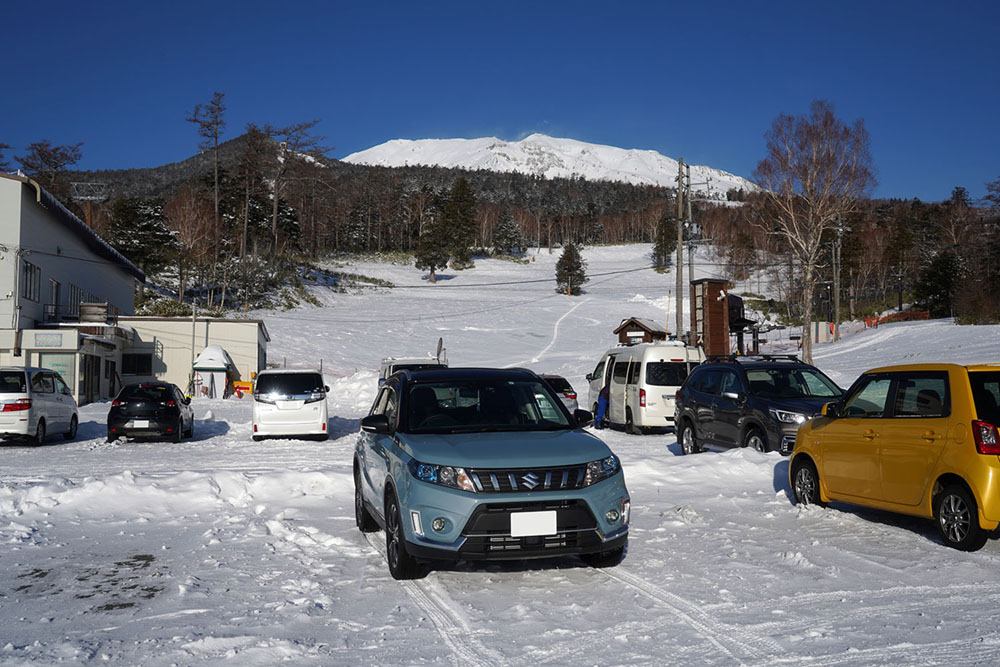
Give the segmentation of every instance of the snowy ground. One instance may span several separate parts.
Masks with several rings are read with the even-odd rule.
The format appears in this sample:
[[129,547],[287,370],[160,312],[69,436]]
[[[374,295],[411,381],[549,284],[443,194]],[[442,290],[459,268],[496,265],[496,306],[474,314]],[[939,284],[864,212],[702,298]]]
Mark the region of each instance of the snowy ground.
[[[543,252],[529,266],[490,260],[429,288],[412,267],[364,264],[348,268],[414,288],[349,295],[319,293],[326,306],[264,315],[273,338],[269,358],[294,364],[322,364],[331,389],[329,443],[286,440],[251,442],[248,401],[196,401],[196,438],[182,443],[104,443],[105,403],[82,408],[79,440],[36,447],[0,446],[0,664],[108,662],[123,665],[243,664],[612,665],[705,664],[996,664],[1000,659],[1000,634],[995,617],[1000,593],[992,568],[1000,566],[1000,541],[968,555],[941,546],[930,522],[846,506],[800,509],[790,502],[786,458],[742,450],[682,457],[672,434],[645,436],[600,432],[622,459],[633,502],[631,540],[624,563],[610,570],[591,570],[574,558],[476,566],[442,565],[417,582],[391,580],[382,557],[382,532],[367,538],[354,528],[350,463],[358,423],[374,395],[379,357],[427,353],[442,336],[453,365],[523,366],[564,375],[585,395],[583,377],[613,340],[610,332],[624,316],[665,319],[671,276],[645,271],[593,277],[582,298],[554,295],[551,282],[484,287],[466,285],[552,278],[556,257]],[[817,364],[845,387],[864,369],[887,363],[939,360],[967,362],[997,361],[1000,327],[967,327],[936,321],[882,326],[815,349]],[[592,248],[585,253],[591,275],[643,266],[649,247]]]

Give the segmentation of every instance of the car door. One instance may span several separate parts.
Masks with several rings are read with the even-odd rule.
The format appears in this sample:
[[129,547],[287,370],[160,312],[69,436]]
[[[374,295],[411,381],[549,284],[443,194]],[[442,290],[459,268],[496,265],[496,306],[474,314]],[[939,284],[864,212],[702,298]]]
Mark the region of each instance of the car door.
[[880,452],[881,487],[884,500],[910,506],[917,505],[926,494],[933,470],[944,448],[951,423],[951,396],[948,370],[895,373],[895,381],[892,417],[883,421],[879,438]]
[[640,416],[640,387],[639,383],[641,364],[641,358],[631,358],[629,364],[626,377],[625,394],[625,410],[623,416],[627,416],[627,411],[631,410],[634,422],[642,424],[644,419]]
[[696,425],[696,434],[701,440],[714,441],[715,437],[714,429],[715,425],[714,418],[714,401],[720,390],[722,374],[721,369],[713,368],[707,370],[695,377],[691,389],[691,409]]
[[65,430],[68,426],[68,420],[64,418],[62,407],[55,390],[55,385],[52,373],[42,371],[34,375],[38,382],[33,384],[33,388],[40,398],[40,402],[44,405],[44,412],[46,423],[46,433],[50,434]]
[[824,481],[829,492],[840,495],[871,499],[878,499],[881,495],[881,483],[879,467],[879,450],[881,433],[887,420],[887,407],[892,381],[891,374],[869,374],[863,376],[854,386],[840,408],[841,415],[814,427],[813,435],[821,435],[822,450],[820,476]]
[[712,429],[714,433],[714,441],[719,444],[732,447],[740,445],[740,422],[746,397],[746,391],[738,373],[733,368],[719,369],[719,389],[712,402]]
[[615,357],[614,365],[610,369],[612,375],[609,390],[609,396],[608,415],[611,422],[617,424],[625,424],[626,382],[631,358],[625,354]]
[[390,454],[394,445],[398,399],[397,395],[398,383],[388,381],[382,388],[369,415],[385,415],[390,425],[391,434],[379,434],[362,431],[360,436],[363,440],[362,454],[363,490],[365,497],[380,514],[383,512],[381,499],[384,497],[386,480],[390,469]]
[[69,424],[73,417],[77,412],[77,407],[71,391],[59,374],[52,374],[55,387],[55,394],[58,399],[67,430],[69,428]]

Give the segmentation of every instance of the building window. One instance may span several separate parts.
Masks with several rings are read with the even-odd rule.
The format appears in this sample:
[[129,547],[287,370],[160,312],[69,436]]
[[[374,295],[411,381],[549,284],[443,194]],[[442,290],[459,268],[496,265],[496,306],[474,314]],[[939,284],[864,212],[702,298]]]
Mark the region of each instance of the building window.
[[21,296],[32,301],[39,301],[40,296],[41,274],[40,268],[24,259],[22,273]]
[[74,316],[78,316],[80,303],[83,301],[83,289],[70,283],[68,291],[69,295],[68,308],[70,314]]
[[140,353],[126,354],[122,354],[122,375],[142,375],[147,376],[152,375],[152,353]]

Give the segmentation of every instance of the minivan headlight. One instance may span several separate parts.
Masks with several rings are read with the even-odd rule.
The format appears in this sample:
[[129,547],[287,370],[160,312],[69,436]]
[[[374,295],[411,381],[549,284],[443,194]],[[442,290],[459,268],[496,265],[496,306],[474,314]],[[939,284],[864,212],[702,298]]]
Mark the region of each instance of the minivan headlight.
[[621,471],[620,461],[614,454],[599,460],[588,462],[586,469],[586,474],[583,482],[583,486],[589,486],[603,480],[616,474]]
[[770,409],[770,413],[775,420],[782,423],[795,424],[802,424],[808,419],[807,415],[800,413],[776,409]]
[[444,466],[424,463],[411,459],[408,467],[414,477],[421,481],[475,493],[475,488],[470,477],[462,467]]

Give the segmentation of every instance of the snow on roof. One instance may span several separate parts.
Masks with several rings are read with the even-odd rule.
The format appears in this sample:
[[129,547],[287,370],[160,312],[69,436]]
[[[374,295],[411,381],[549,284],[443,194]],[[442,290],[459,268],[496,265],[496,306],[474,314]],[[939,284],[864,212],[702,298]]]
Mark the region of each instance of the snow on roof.
[[206,346],[196,359],[193,365],[194,370],[211,371],[221,371],[228,370],[236,366],[227,351],[219,345],[214,344]]
[[621,324],[615,329],[614,333],[618,333],[631,322],[642,327],[652,333],[666,333],[665,325],[650,319],[638,318],[633,317],[622,320]]

